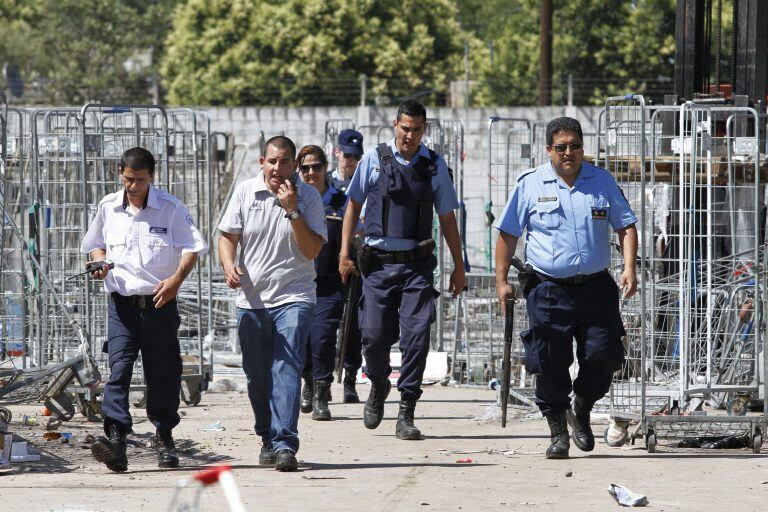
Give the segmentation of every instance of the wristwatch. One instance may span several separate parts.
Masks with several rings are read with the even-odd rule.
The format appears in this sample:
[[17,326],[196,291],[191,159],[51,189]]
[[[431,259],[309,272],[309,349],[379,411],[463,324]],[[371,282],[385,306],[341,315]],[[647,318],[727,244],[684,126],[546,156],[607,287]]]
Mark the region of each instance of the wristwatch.
[[283,217],[287,218],[292,221],[298,219],[301,215],[301,213],[298,209],[285,214],[285,216]]

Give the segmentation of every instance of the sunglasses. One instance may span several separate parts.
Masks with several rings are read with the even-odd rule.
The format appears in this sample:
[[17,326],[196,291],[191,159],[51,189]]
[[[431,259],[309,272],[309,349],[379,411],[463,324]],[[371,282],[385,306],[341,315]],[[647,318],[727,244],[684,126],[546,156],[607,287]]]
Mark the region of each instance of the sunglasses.
[[580,142],[576,142],[569,144],[559,144],[548,147],[555,150],[558,153],[563,154],[570,150],[572,152],[580,151],[583,147],[583,142],[579,141]]
[[362,157],[362,155],[354,154],[343,153],[344,158],[347,159],[355,159],[356,161],[360,161]]
[[313,164],[303,164],[298,167],[299,171],[304,174],[309,173],[311,169],[312,172],[318,173],[323,170],[324,164],[320,163],[315,163]]

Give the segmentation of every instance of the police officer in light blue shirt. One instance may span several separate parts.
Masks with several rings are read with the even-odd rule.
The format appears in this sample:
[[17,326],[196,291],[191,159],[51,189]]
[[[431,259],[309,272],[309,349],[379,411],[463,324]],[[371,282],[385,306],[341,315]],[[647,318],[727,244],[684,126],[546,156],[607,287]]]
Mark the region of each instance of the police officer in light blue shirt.
[[435,296],[433,272],[437,264],[432,237],[433,211],[437,212],[441,230],[452,255],[454,270],[450,278],[449,290],[455,296],[463,290],[465,275],[457,223],[453,212],[459,205],[445,160],[421,143],[426,127],[426,109],[417,101],[409,100],[400,105],[395,123],[396,139],[368,150],[360,162],[347,191],[349,199],[343,223],[339,270],[344,280],[355,269],[350,257],[350,246],[364,202],[366,206],[364,229],[366,242],[358,258],[363,285],[359,321],[362,334],[367,374],[371,382],[371,390],[364,409],[364,425],[374,430],[382,421],[384,402],[390,390],[390,349],[399,337],[402,356],[401,374],[397,384],[401,397],[395,433],[398,439],[412,440],[421,439],[421,433],[414,425],[414,408],[421,394],[421,383],[429,349],[430,327],[435,318]]
[[[583,161],[583,136],[579,121],[562,116],[547,124],[546,139],[550,162],[521,174],[496,227],[500,231],[495,255],[497,292],[502,303],[512,296],[512,289],[506,280],[518,239],[525,233],[525,260],[532,268],[524,285],[530,328],[521,334],[525,350],[525,363],[528,371],[536,375],[536,402],[549,424],[552,440],[545,456],[555,459],[568,458],[569,438],[567,423],[572,425],[574,444],[584,452],[594,449],[594,438],[590,425],[590,412],[594,403],[608,392],[614,371],[621,367],[624,355],[621,338],[625,335],[619,309],[619,287],[627,298],[636,292],[637,219],[613,177],[606,171]],[[610,228],[618,234],[624,263],[618,289],[607,269],[610,262]],[[573,341],[575,337],[580,373],[571,384],[569,369],[573,361]],[[569,397],[572,389],[576,397],[571,405]]]

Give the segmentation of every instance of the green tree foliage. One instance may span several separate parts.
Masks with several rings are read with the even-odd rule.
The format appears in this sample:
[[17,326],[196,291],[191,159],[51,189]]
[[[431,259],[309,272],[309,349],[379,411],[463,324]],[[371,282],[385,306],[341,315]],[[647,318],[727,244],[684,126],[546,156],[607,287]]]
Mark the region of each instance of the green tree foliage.
[[172,1],[166,0],[0,0],[0,24],[3,28],[3,35],[0,39],[0,64],[16,64],[31,96],[24,101],[34,101],[36,97],[48,103],[79,104],[89,101],[114,102],[148,101],[148,78],[153,72],[148,50],[152,48],[154,41],[161,41],[168,28]]
[[[629,91],[648,92],[661,80],[673,77],[675,0],[641,0],[617,2],[612,0],[553,0],[553,102],[565,102],[568,75],[572,76],[577,102],[602,103],[606,95]],[[492,47],[493,63],[488,59],[478,63],[474,71],[478,81],[473,100],[477,104],[497,104],[528,105],[538,102],[538,79],[540,0],[461,0],[460,5],[465,28],[472,24],[476,33],[483,34],[486,44]]]
[[301,105],[328,104],[353,104],[358,101],[358,84],[360,73],[370,77],[370,96],[383,95],[396,98],[421,93],[434,100],[436,94],[446,92],[449,81],[460,73],[464,41],[470,38],[457,23],[455,2],[448,0],[291,0],[280,3],[263,0],[189,0],[175,12],[174,27],[167,40],[167,50],[162,67],[170,101],[174,103],[212,104],[278,104]]

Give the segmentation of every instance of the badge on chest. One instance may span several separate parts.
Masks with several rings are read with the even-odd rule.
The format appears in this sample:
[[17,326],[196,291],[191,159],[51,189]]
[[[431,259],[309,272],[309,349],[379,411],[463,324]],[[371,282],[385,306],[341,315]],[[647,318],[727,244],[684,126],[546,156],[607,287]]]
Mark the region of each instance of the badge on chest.
[[592,214],[592,218],[598,220],[603,220],[607,218],[607,216],[608,210],[604,208],[598,208],[593,207],[591,210]]
[[168,228],[164,227],[149,227],[149,232],[153,234],[167,234],[168,232]]

